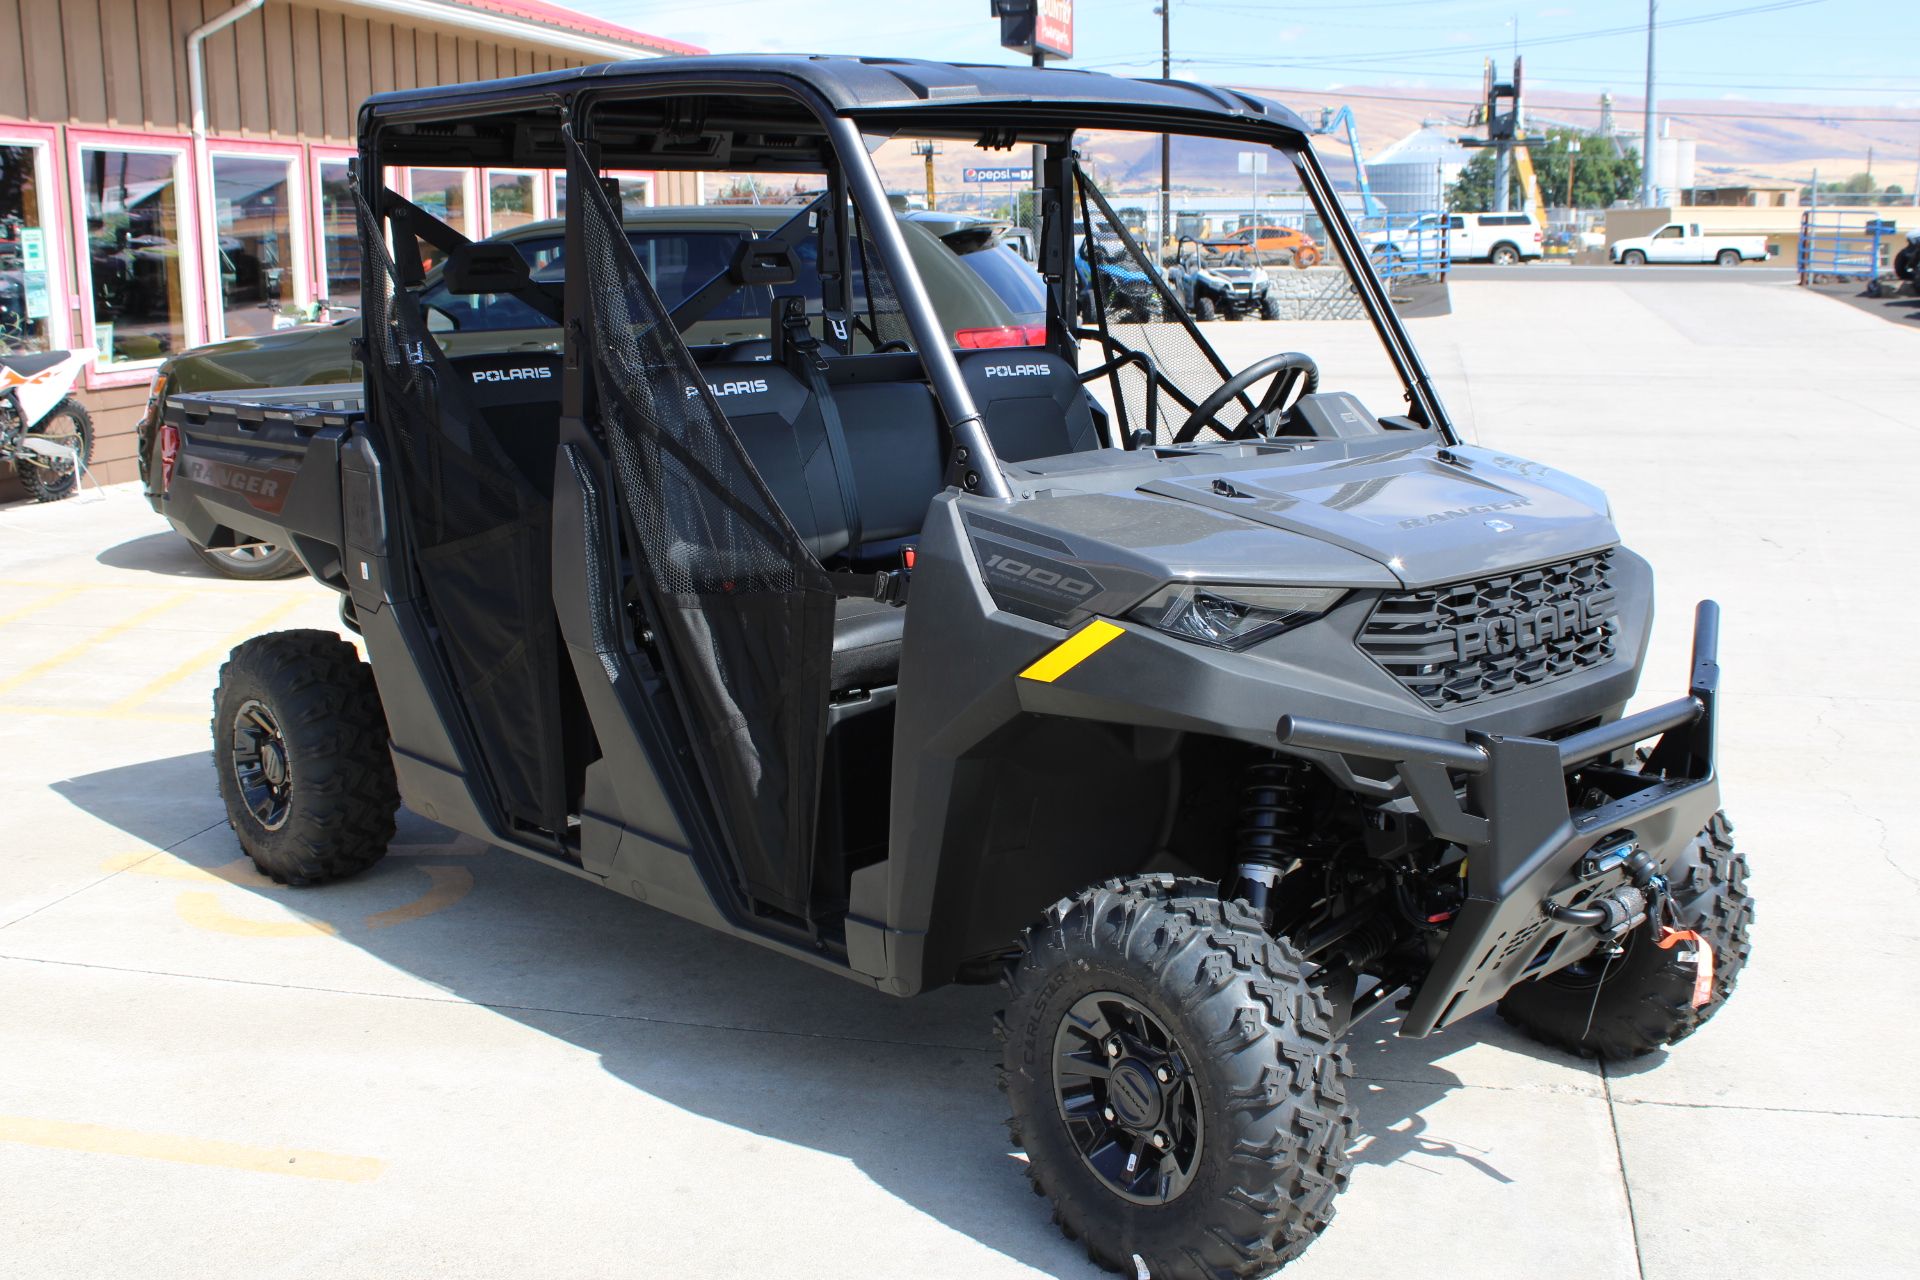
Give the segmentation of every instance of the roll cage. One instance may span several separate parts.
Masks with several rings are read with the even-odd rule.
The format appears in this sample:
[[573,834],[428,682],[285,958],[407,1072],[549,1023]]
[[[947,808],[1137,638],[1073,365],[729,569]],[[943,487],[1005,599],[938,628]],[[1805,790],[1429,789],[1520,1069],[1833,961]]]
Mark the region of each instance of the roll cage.
[[[950,480],[968,491],[1004,499],[1013,493],[906,249],[869,152],[869,140],[900,136],[947,138],[998,150],[1033,144],[1044,148],[1038,263],[1048,286],[1047,347],[1077,363],[1080,342],[1096,343],[1103,357],[1083,379],[1139,372],[1151,420],[1162,397],[1191,411],[1206,392],[1167,374],[1147,351],[1113,333],[1129,317],[1109,315],[1096,291],[1090,315],[1080,305],[1074,240],[1099,220],[1148,282],[1154,319],[1182,327],[1220,380],[1230,375],[1169,289],[1154,255],[1139,245],[1077,163],[1072,137],[1088,128],[1172,133],[1274,146],[1292,162],[1403,385],[1410,419],[1457,439],[1432,381],[1377,278],[1297,115],[1278,104],[1246,94],[1178,81],[1137,81],[1076,72],[854,58],[767,56],[672,59],[613,64],[505,81],[376,95],[362,107],[359,173],[382,173],[384,166],[449,163],[449,144],[467,147],[476,165],[564,168],[563,123],[604,169],[673,167],[823,173],[828,189],[763,248],[816,217],[825,220],[821,259],[827,346],[842,349],[861,316],[847,290],[848,220],[836,211],[851,210],[895,285],[898,306],[950,429]],[[728,295],[731,282],[719,275],[675,313],[681,329]],[[1124,405],[1114,444],[1129,448],[1153,442],[1151,423],[1127,423]],[[582,402],[575,377],[565,393],[570,416]],[[517,117],[512,127],[489,135],[483,121]]]

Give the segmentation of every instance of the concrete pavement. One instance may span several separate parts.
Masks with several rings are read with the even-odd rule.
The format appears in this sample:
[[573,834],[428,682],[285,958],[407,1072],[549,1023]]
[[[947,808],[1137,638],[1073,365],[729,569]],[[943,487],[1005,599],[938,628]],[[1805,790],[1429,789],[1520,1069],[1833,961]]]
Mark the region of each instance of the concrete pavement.
[[[955,989],[895,1002],[405,816],[393,856],[358,880],[318,890],[279,889],[252,872],[224,824],[207,758],[206,702],[221,654],[256,629],[333,625],[332,597],[307,583],[237,584],[210,579],[128,488],[96,502],[0,510],[0,1108],[0,1276],[1093,1276],[1018,1176],[989,1067],[994,990]],[[1759,900],[1754,959],[1726,1012],[1674,1052],[1606,1071],[1521,1042],[1492,1017],[1417,1043],[1370,1022],[1355,1033],[1361,1161],[1332,1228],[1288,1276],[1760,1278],[1907,1274],[1920,1241],[1910,1206],[1920,1193],[1919,968],[1920,849],[1897,807],[1919,769],[1920,676],[1903,651],[1920,620],[1907,559],[1920,534],[1910,490],[1920,472],[1919,337],[1756,272],[1702,282],[1477,280],[1455,284],[1453,315],[1414,323],[1443,395],[1472,437],[1579,473],[1608,488],[1627,541],[1655,562],[1663,600],[1643,702],[1681,687],[1690,602],[1711,593],[1725,605],[1724,785]],[[1317,355],[1331,387],[1356,386],[1387,413],[1360,325],[1215,326],[1230,365],[1286,345]]]

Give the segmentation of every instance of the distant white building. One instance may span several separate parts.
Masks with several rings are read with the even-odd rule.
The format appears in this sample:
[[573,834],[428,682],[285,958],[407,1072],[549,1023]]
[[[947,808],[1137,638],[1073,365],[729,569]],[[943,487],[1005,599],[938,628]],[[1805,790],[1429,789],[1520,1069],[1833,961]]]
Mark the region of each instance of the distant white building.
[[[1671,134],[1671,120],[1663,121],[1655,153],[1654,175],[1656,191],[1655,206],[1665,206],[1677,203],[1681,192],[1694,187],[1697,141],[1690,138],[1676,137]],[[1617,135],[1622,146],[1644,160],[1641,133],[1622,133]]]
[[1457,141],[1465,127],[1431,120],[1377,152],[1367,162],[1369,182],[1374,195],[1390,214],[1411,214],[1445,207],[1445,192],[1471,160],[1473,152]]

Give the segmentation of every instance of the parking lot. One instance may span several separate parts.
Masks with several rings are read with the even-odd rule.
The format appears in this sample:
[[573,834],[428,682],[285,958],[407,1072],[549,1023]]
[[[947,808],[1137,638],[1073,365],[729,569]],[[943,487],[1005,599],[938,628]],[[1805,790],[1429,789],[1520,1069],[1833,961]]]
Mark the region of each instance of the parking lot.
[[[898,1002],[405,816],[393,855],[364,877],[324,889],[284,890],[252,871],[225,824],[207,754],[208,695],[227,647],[264,629],[334,625],[333,597],[306,581],[248,585],[212,579],[129,485],[87,501],[0,511],[0,1136],[0,1276],[1093,1276],[1016,1169],[990,1064],[996,989],[957,988]],[[1287,1276],[1634,1277],[1887,1276],[1912,1273],[1920,1183],[1919,846],[1900,809],[1919,769],[1920,669],[1904,648],[1920,626],[1911,559],[1920,538],[1920,336],[1758,270],[1566,278],[1543,271],[1476,275],[1454,283],[1452,314],[1412,323],[1443,397],[1474,439],[1570,470],[1607,488],[1626,540],[1655,564],[1662,603],[1641,702],[1682,691],[1692,601],[1710,594],[1724,604],[1723,786],[1759,899],[1753,960],[1725,1013],[1673,1052],[1607,1070],[1526,1044],[1488,1013],[1430,1041],[1396,1040],[1390,1018],[1355,1030],[1360,1162],[1332,1227]],[[1216,326],[1229,365],[1268,353],[1265,325]]]

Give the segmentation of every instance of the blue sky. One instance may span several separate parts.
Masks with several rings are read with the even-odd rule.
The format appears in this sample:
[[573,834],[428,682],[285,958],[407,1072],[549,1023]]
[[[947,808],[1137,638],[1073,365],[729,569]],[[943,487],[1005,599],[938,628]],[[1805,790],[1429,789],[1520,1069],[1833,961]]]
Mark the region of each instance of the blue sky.
[[[1259,0],[1172,0],[1174,75],[1188,78],[1322,90],[1349,84],[1475,90],[1483,56],[1512,57],[1516,28],[1531,87],[1638,98],[1644,74],[1646,4],[1638,0],[1541,5],[1502,0],[1351,0],[1347,3],[1276,4]],[[1660,0],[1658,58],[1660,97],[1763,102],[1809,102],[1856,107],[1920,107],[1920,5],[1898,0]],[[1000,49],[986,0],[570,0],[574,7],[650,33],[675,37],[719,51],[798,51],[896,55],[966,61],[1010,61],[1016,56]],[[1075,65],[1125,74],[1158,74],[1159,29],[1154,0],[1077,0]]]

